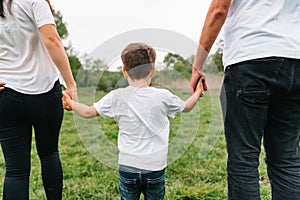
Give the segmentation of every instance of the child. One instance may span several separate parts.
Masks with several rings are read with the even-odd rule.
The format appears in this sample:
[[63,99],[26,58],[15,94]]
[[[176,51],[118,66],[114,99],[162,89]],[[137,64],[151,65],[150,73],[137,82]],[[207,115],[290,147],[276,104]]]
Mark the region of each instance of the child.
[[120,88],[110,92],[92,106],[89,107],[83,104],[72,101],[68,95],[64,93],[64,104],[72,109],[79,115],[86,118],[95,117],[99,115],[105,118],[115,118],[118,123],[119,129],[118,143],[119,153],[119,186],[121,199],[136,200],[140,198],[142,192],[146,200],[151,199],[163,200],[165,192],[165,172],[168,149],[169,125],[168,115],[173,118],[180,112],[188,112],[195,106],[203,91],[202,81],[200,81],[194,94],[185,102],[167,90],[150,87],[151,79],[154,75],[155,71],[154,65],[156,57],[156,51],[151,47],[142,43],[130,43],[123,51],[121,55],[123,66],[122,73],[128,81],[129,86],[125,88]]

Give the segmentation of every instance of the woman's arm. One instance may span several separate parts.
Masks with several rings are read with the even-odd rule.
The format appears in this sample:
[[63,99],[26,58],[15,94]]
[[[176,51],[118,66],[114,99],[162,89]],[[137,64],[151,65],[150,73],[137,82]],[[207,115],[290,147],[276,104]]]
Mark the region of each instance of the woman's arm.
[[45,45],[53,61],[60,72],[63,78],[66,83],[67,88],[66,91],[70,96],[70,97],[76,101],[78,101],[77,94],[76,84],[72,74],[71,69],[67,55],[63,46],[60,38],[57,32],[55,25],[51,24],[47,24],[40,27],[39,30],[43,39]]

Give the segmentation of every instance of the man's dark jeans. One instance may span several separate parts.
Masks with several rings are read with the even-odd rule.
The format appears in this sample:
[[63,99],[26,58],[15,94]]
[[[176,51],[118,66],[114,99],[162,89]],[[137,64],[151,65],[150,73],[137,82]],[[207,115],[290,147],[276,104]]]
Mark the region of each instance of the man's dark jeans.
[[38,154],[41,161],[42,175],[43,182],[46,194],[48,200],[58,200],[62,198],[62,169],[58,151],[58,143],[59,133],[63,116],[62,100],[61,99],[62,95],[59,82],[57,82],[52,90],[47,93],[38,95],[25,95],[8,88],[0,92],[0,141],[5,160],[6,171],[5,176],[3,194],[3,199],[8,200],[29,200],[29,189],[30,163],[32,135],[32,127],[34,128],[36,145]]
[[228,161],[227,165],[228,185],[228,199],[233,200],[260,200],[259,171],[258,173],[259,159],[259,155],[261,151],[261,142],[263,142],[266,153],[266,160],[267,168],[272,190],[272,200],[300,200],[300,156],[299,149],[300,127],[300,60],[275,57],[269,57],[243,62],[227,67],[225,74],[224,83],[226,94],[225,134],[227,143]]

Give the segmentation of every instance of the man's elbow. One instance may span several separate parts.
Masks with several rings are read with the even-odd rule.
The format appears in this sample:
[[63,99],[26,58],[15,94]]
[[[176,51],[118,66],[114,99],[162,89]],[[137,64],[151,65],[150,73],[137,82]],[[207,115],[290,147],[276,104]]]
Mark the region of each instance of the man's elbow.
[[231,4],[231,0],[213,0],[213,1],[210,7],[209,11],[212,17],[216,20],[220,19],[224,19],[226,18]]
[[212,9],[211,13],[212,15],[215,20],[221,19],[225,19],[227,15],[228,11],[228,7],[224,6],[219,6],[217,7]]

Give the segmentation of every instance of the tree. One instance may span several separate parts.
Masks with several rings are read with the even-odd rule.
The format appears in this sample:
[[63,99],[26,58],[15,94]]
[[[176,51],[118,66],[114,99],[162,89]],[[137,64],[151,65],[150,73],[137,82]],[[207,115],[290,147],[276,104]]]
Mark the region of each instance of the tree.
[[183,76],[188,79],[190,78],[192,71],[192,65],[190,61],[188,61],[193,59],[193,57],[190,57],[189,60],[184,58],[178,54],[170,53],[168,53],[165,57],[163,62],[164,62],[168,70],[172,68],[178,72]]
[[75,78],[78,72],[80,67],[82,66],[80,61],[77,56],[73,55],[69,55],[68,57],[71,68],[72,74]]
[[224,70],[223,60],[221,59],[223,59],[223,55],[224,41],[221,39],[217,44],[217,48],[216,52],[212,55],[212,60],[216,66],[219,72],[223,72]]
[[223,57],[223,52],[224,42],[222,39],[216,43],[216,47],[217,47],[216,51],[212,54],[208,56],[207,60],[206,60],[204,68],[203,68],[205,73],[217,74],[221,72],[224,72]]
[[54,17],[58,33],[61,38],[61,39],[65,39],[67,38],[69,34],[68,32],[66,23],[63,21],[63,17],[60,11],[56,11]]
[[[71,45],[67,46],[69,47],[65,47],[68,57],[72,72],[73,76],[76,77],[78,71],[81,66],[81,63],[79,59],[76,54],[75,54]],[[54,17],[57,29],[57,31],[59,35],[62,40],[67,38],[69,34],[67,28],[67,24],[63,21],[63,17],[60,11],[56,11]]]
[[187,63],[180,61],[182,60],[178,60],[178,61],[174,63],[174,70],[176,70],[178,72],[187,79],[190,79],[192,71],[192,66],[190,65],[185,64]]
[[183,58],[183,57],[178,54],[170,53],[168,53],[165,57],[163,61],[166,65],[167,68],[174,67],[174,64],[179,61],[184,65],[186,66],[190,66],[192,64],[187,60]]
[[91,70],[94,71],[104,71],[108,69],[108,67],[102,60],[98,59],[94,60],[93,60],[91,67]]
[[89,56],[89,55],[85,53],[82,58],[83,64],[84,78],[83,85],[86,86],[88,85],[89,79],[89,74],[88,72],[91,68],[92,64],[92,60]]

